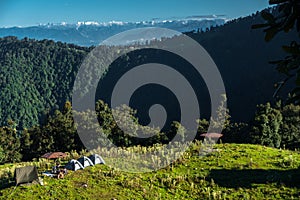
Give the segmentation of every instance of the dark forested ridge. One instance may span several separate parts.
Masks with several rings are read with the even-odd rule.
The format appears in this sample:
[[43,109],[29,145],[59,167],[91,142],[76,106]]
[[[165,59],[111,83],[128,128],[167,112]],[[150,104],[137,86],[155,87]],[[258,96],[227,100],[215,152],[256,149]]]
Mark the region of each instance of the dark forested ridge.
[[[43,117],[49,112],[59,107],[62,107],[67,100],[71,100],[71,93],[75,77],[79,67],[86,55],[93,48],[80,47],[75,45],[47,40],[38,41],[24,38],[26,39],[19,40],[13,36],[0,39],[0,91],[1,95],[0,102],[0,126],[5,125],[9,119],[13,120],[19,129],[26,127],[30,127],[42,121]],[[263,39],[264,35],[261,30],[251,30],[251,25],[260,23],[262,20],[259,14],[251,16],[233,21],[223,26],[214,28],[208,32],[202,33],[194,33],[189,35],[206,48],[216,63],[223,77],[228,95],[228,102],[232,117],[235,121],[249,120],[254,114],[257,104],[272,100],[272,96],[275,90],[273,86],[281,78],[277,71],[268,62],[274,59],[285,57],[280,47],[291,40],[292,35],[285,34],[279,35],[270,43],[266,43]],[[125,66],[121,61],[117,67]]]
[[11,119],[16,123],[18,130],[27,127],[31,127],[39,122],[46,113],[65,104],[65,101],[71,98],[71,90],[76,73],[84,57],[89,49],[61,43],[56,43],[52,41],[46,40],[39,41],[28,39],[19,40],[15,37],[8,37],[0,39],[0,91],[1,95],[0,102],[0,122],[1,126],[6,125],[7,120]]
[[[190,34],[190,36],[196,40],[207,50],[214,60],[218,67],[222,75],[226,88],[230,112],[234,120],[248,120],[254,113],[256,105],[269,101],[274,102],[273,94],[275,93],[274,85],[278,82],[283,80],[285,76],[279,73],[274,65],[269,64],[269,62],[283,58],[287,56],[281,48],[284,44],[288,44],[297,37],[296,31],[289,33],[284,33],[278,34],[271,42],[265,42],[263,30],[255,30],[251,29],[251,24],[259,24],[264,22],[259,12],[255,14],[247,17],[234,20],[221,27],[214,28],[210,31],[202,34]],[[278,94],[278,98],[281,98],[285,100],[293,82],[291,82]]]
[[[27,38],[22,39],[12,36],[2,38],[0,29],[0,199],[30,199],[46,198],[63,199],[80,196],[90,199],[97,198],[121,199],[125,198],[144,199],[170,199],[178,197],[189,199],[234,199],[238,197],[245,199],[292,199],[300,194],[300,43],[300,7],[295,0],[270,0],[269,4],[281,4],[247,17],[233,20],[221,27],[212,27],[204,32],[201,28],[177,36],[158,38],[140,43],[139,39],[127,46],[104,45],[85,47],[45,39],[40,41]],[[65,179],[56,180],[42,172],[49,171],[54,163],[64,165],[71,159],[94,154],[100,155],[105,161],[104,165],[96,165],[74,173],[70,171]],[[41,185],[34,184],[28,188],[15,183],[14,171],[19,167],[35,164],[39,172]],[[206,49],[216,63],[224,82],[227,94],[218,86],[219,73],[203,77],[198,67],[204,67],[204,73],[215,70],[203,65],[214,66],[202,57],[207,55],[195,42],[189,43],[186,35],[193,38]],[[46,152],[66,152],[66,157],[54,160],[40,159]],[[137,36],[145,38],[147,31],[137,34],[119,35],[117,42],[130,41]],[[193,66],[195,60],[200,62],[200,66]],[[165,113],[157,112],[163,106]],[[201,113],[194,112],[198,105]],[[67,33],[57,30],[58,35]],[[216,109],[210,107],[217,102]],[[64,36],[73,38],[71,33]],[[208,78],[210,88],[206,85]]]

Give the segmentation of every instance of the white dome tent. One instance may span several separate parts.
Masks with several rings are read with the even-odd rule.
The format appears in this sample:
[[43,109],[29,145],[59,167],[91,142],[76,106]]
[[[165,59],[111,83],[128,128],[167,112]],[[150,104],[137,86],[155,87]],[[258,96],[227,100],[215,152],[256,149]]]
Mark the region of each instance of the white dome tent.
[[69,163],[67,163],[65,167],[66,169],[76,171],[80,169],[84,169],[84,166],[77,160],[71,159],[73,160],[69,161]]
[[89,166],[93,166],[94,164],[93,163],[88,157],[84,156],[78,159],[78,160],[84,168]]
[[93,163],[94,165],[99,164],[105,164],[105,162],[102,157],[97,154],[92,154],[94,155],[90,155],[89,158]]

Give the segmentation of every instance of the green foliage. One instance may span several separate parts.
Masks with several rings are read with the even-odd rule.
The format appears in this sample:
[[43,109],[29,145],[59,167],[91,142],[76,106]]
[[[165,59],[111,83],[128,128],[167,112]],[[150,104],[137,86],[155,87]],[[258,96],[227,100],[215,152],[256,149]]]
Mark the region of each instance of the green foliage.
[[282,124],[282,120],[283,118],[281,113],[279,109],[272,108],[270,103],[265,104],[267,105],[259,105],[255,117],[253,124],[253,128],[252,133],[253,141],[260,144],[273,147],[280,147],[282,138],[282,136],[280,133],[280,127]]
[[212,132],[215,132],[215,130],[221,130],[225,129],[229,126],[230,122],[230,117],[229,110],[227,107],[227,99],[226,94],[222,94],[221,97],[220,101],[220,105],[218,107],[216,112],[216,116],[215,117],[211,117],[211,119],[210,121],[212,129],[213,129]]
[[[251,142],[252,142],[274,147],[278,147],[290,149],[294,150],[300,148],[300,106],[292,104],[282,106],[281,102],[279,102],[273,107],[268,103],[265,105],[259,105],[254,121],[251,123],[252,127],[250,133],[251,140],[247,142]],[[246,142],[248,141],[245,139],[239,142]],[[246,130],[241,130],[242,136],[244,132]]]
[[[115,145],[120,146],[146,145],[144,146],[152,145],[156,143],[163,143],[166,139],[166,135],[160,132],[160,129],[157,127],[153,127],[143,126],[138,123],[138,119],[135,117],[136,111],[129,107],[125,105],[123,105],[112,110],[109,107],[104,101],[100,100],[96,102],[96,112],[98,119],[100,125],[103,130],[102,131],[107,134],[107,136]],[[141,139],[142,135],[145,139]]]
[[45,120],[45,124],[40,126],[36,126],[30,129],[23,131],[23,135],[21,139],[22,143],[22,154],[25,155],[24,160],[29,160],[35,157],[39,157],[43,154],[47,152],[51,152],[58,151],[67,152],[73,150],[82,150],[83,146],[77,133],[72,114],[72,110],[71,103],[67,101],[64,106],[63,111],[56,110],[52,116],[48,116]]
[[[197,119],[196,121],[198,125],[198,129],[197,131],[198,135],[200,134],[207,133],[207,132],[209,125],[209,121],[208,121],[205,119]],[[197,139],[199,139],[198,137]]]
[[171,136],[175,136],[173,135],[177,134],[179,135],[179,142],[184,142],[187,137],[188,132],[187,131],[185,127],[183,126],[178,122],[173,122],[171,128],[170,132],[169,130],[170,134],[169,132],[170,135],[168,139],[169,140],[173,139],[172,138]]
[[300,106],[291,104],[287,105],[282,108],[283,122],[280,129],[280,133],[282,136],[282,145],[280,146],[290,149],[300,148]]
[[[0,103],[0,126],[6,126],[8,118],[14,120],[17,125],[17,130],[20,130],[42,124],[47,116],[53,114],[53,110],[62,109],[66,101],[70,100],[74,81],[79,68],[87,54],[91,52],[92,48],[79,47],[79,46],[46,40],[39,41],[26,38],[19,40],[15,37],[0,38],[0,92],[1,96]],[[274,48],[289,38],[281,38],[267,46],[257,38],[261,37],[260,33],[249,30],[250,24],[261,21],[257,14],[243,19],[233,20],[224,26],[213,29],[205,33],[196,33],[191,36],[205,47],[221,70],[229,98],[228,103],[232,112],[232,118],[240,120],[249,119],[254,112],[256,104],[266,102],[273,93],[270,89],[270,83],[277,81],[276,72],[269,80],[257,78],[273,72],[265,65],[269,57],[279,57],[284,54]],[[90,65],[85,81],[89,84],[78,83],[73,88],[80,91],[80,102],[85,102],[84,98],[91,86],[91,80],[95,77],[99,78],[101,73],[109,71],[108,66],[102,66],[98,69],[93,68],[93,63],[98,63],[105,59],[111,59],[111,55],[116,52],[122,55],[125,47],[102,47],[104,48],[93,53],[88,61]],[[137,55],[138,60],[125,56],[124,60],[118,64],[118,72],[123,70],[129,63],[138,64],[144,60],[155,57],[157,63],[169,62],[170,66],[178,65],[180,69],[185,69],[184,63],[180,63],[168,57],[151,55],[146,52],[143,56]],[[201,112],[205,113],[210,111],[206,103],[202,103]],[[199,96],[205,91],[205,87],[197,87]],[[195,83],[199,83],[199,79],[194,79]],[[160,41],[153,41],[154,45]],[[188,70],[182,70],[189,74]],[[236,88],[241,86],[243,90]],[[102,57],[98,55],[106,55]]]
[[241,143],[239,144],[246,143],[250,143],[252,142],[250,137],[249,135],[250,129],[249,131],[250,127],[247,123],[241,123],[243,122],[236,123],[232,122],[222,131],[223,135],[221,139],[223,143]]
[[[46,40],[38,41],[26,38],[19,40],[13,36],[0,39],[0,92],[1,96],[0,103],[0,126],[9,126],[17,129],[17,139],[21,144],[18,152],[24,155],[24,159],[29,159],[33,157],[37,157],[46,152],[56,150],[62,151],[79,150],[83,147],[76,133],[76,126],[73,122],[70,102],[64,103],[70,99],[74,80],[79,67],[85,56],[90,52],[91,48],[85,48],[63,43]],[[263,69],[265,57],[278,55],[272,51],[274,46],[269,46],[269,50],[259,41],[254,40],[250,43],[241,43],[247,38],[254,38],[253,32],[248,31],[249,24],[260,19],[255,14],[236,23],[240,20],[235,20],[222,27],[213,29],[209,32],[192,36],[207,48],[222,70],[223,79],[232,81],[226,85],[230,96],[228,104],[233,108],[235,115],[239,110],[243,116],[251,114],[250,110],[255,110],[249,104],[253,106],[258,102],[265,102],[266,95],[260,95],[269,92],[269,88],[263,86],[255,87],[255,83],[261,84],[265,82],[257,79],[257,72],[264,74],[269,71]],[[113,111],[103,102],[99,101],[96,105],[98,119],[106,135],[115,143],[121,146],[130,146],[138,144],[149,145],[167,142],[172,136],[172,132],[167,134],[162,133],[155,127],[137,126],[138,119],[134,116],[137,112],[127,107],[121,107]],[[221,125],[217,122],[225,114],[225,123],[224,136],[228,135],[229,141],[241,141],[237,138],[247,138],[245,134],[239,134],[246,131],[247,126],[243,124],[230,124],[229,113],[224,107],[220,107],[218,115],[211,121],[213,128],[217,128]],[[123,49],[120,47],[104,47],[103,52],[95,52],[89,63],[97,62],[104,58],[99,58],[95,55],[104,55],[110,59],[110,52],[118,51],[121,55]],[[290,142],[295,139],[295,130],[288,133],[286,137],[280,132],[283,142],[291,146]],[[91,85],[77,84],[74,89],[81,90],[82,102]],[[294,119],[286,118],[284,123],[289,124],[285,129],[296,130],[297,126],[291,124],[297,122],[296,113]],[[78,112],[73,112],[81,117],[83,122],[89,121],[92,111]],[[198,133],[207,132],[208,122],[203,119],[198,121],[199,125]],[[86,78],[89,80],[93,77],[98,77],[103,71],[91,68]],[[135,64],[147,59],[148,54],[141,58],[139,54],[137,59],[125,58],[126,62]],[[297,46],[294,42],[292,46],[284,47],[287,52],[294,55],[298,55]],[[174,131],[179,130],[183,139],[187,133],[180,124],[174,125]],[[141,133],[154,136],[146,140],[138,140],[133,137]],[[97,124],[88,124],[90,132],[88,134],[98,133]],[[232,72],[243,73],[248,77],[253,73],[255,78],[247,80],[242,75],[234,77]],[[264,132],[268,132],[264,139],[274,127],[277,130],[274,124],[267,128],[260,128]],[[246,57],[248,53],[244,51],[244,47],[248,45],[252,56]],[[252,50],[262,49],[269,54],[262,56],[260,52]],[[126,134],[118,125],[122,124],[128,129]],[[270,14],[263,14],[265,19],[272,21]],[[159,61],[172,59],[156,56]],[[234,59],[236,68],[230,68]],[[100,69],[109,72],[108,66]],[[257,66],[258,71],[253,72],[253,66]],[[244,87],[243,92],[234,87]],[[116,111],[117,120],[111,113]],[[11,124],[7,119],[12,119],[15,123]],[[99,138],[96,134],[95,145]],[[248,92],[254,87],[255,92]],[[118,66],[123,66],[121,61]],[[241,58],[236,61],[236,57]],[[241,85],[240,82],[246,80]],[[257,88],[261,90],[259,94]]]
[[300,30],[300,20],[298,10],[299,12],[299,6],[297,2],[293,0],[280,0],[282,1],[275,0],[271,0],[269,1],[270,5],[277,5],[274,10],[276,15],[274,15],[266,11],[264,11],[260,14],[267,23],[263,24],[258,24],[251,26],[254,28],[262,28],[266,27],[267,28],[263,31],[266,32],[265,40],[268,41],[272,40],[275,36],[277,34],[282,31],[287,32],[288,32],[293,29],[296,24],[296,27],[299,32]]
[[266,12],[262,12],[262,16],[266,22],[265,24],[261,24],[253,25],[253,28],[264,28],[265,36],[265,41],[270,41],[279,33],[284,31],[285,33],[291,32],[296,29],[298,34],[298,38],[295,37],[293,40],[291,40],[289,45],[282,46],[282,48],[288,55],[284,59],[276,61],[270,62],[277,65],[277,70],[281,73],[285,74],[286,78],[281,82],[277,85],[277,89],[276,94],[288,80],[295,80],[295,88],[291,91],[293,95],[288,101],[299,104],[300,102],[300,45],[296,42],[299,38],[300,34],[300,9],[299,2],[295,0],[269,0],[270,5],[277,5],[274,10],[273,14]]
[[[198,150],[201,144],[197,142],[196,147],[188,151],[179,162],[174,163],[168,167],[154,172],[144,173],[130,173],[119,171],[104,165],[98,165],[74,172],[70,171],[66,177],[60,180],[47,177],[44,177],[44,186],[36,185],[24,187],[20,186],[16,188],[12,186],[1,190],[1,194],[0,199],[109,199],[217,199],[275,199],[298,199],[300,190],[299,176],[300,154],[296,152],[265,147],[258,145],[219,144],[214,147],[220,151],[215,151],[208,156],[200,157]],[[0,174],[9,170],[11,171],[16,166],[4,165],[0,170]],[[136,159],[131,159],[128,162],[136,163]],[[83,187],[85,183],[88,187]]]
[[1,157],[1,161],[0,163],[11,162],[17,162],[21,160],[20,147],[20,142],[16,129],[11,127],[6,126],[4,127],[0,127],[0,149],[3,149],[0,151]]
[[70,102],[66,102],[63,111],[58,111],[60,110],[55,111],[54,115],[48,118],[47,123],[46,125],[42,127],[42,129],[53,137],[54,143],[52,146],[52,151],[61,151],[66,152],[74,149],[78,149],[76,145],[81,145],[75,143],[75,137],[77,136],[76,127],[74,126],[74,122],[72,114],[72,109],[71,104]]
[[47,113],[58,108],[62,108],[66,100],[71,99],[71,93],[73,81],[80,64],[87,53],[90,49],[46,40],[38,41],[26,38],[20,41],[15,37],[7,37],[5,38],[0,38],[0,92],[1,96],[0,103],[1,107],[0,112],[0,126],[7,125],[7,120],[11,119],[15,121],[17,126],[17,130],[21,130],[25,128],[29,128],[39,124],[45,117]]
[[23,156],[22,157],[23,160],[29,160],[31,157],[30,153],[31,151],[30,149],[33,142],[30,138],[30,132],[26,129],[24,129],[21,134],[20,141],[21,145],[20,152]]
[[4,163],[5,159],[5,154],[4,150],[0,145],[0,163]]
[[27,148],[23,151],[23,155],[25,155],[24,160],[31,160],[32,158],[36,158],[41,156],[42,155],[47,152],[52,152],[52,146],[54,142],[53,137],[51,134],[43,130],[42,127],[38,126],[36,126],[28,130],[28,132],[30,135],[30,139],[31,143],[28,148]]

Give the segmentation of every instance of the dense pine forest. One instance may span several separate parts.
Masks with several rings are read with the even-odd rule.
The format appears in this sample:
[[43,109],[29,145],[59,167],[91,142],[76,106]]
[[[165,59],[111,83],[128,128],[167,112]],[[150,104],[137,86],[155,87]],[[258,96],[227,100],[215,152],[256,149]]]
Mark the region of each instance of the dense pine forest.
[[[214,199],[299,199],[300,185],[300,5],[299,0],[269,0],[269,9],[266,2],[259,0],[241,4],[231,1],[215,3],[208,1],[199,2],[171,1],[144,1],[142,6],[136,2],[107,2],[91,1],[87,4],[75,1],[37,1],[3,3],[2,7],[13,8],[18,12],[4,12],[2,17],[0,31],[5,37],[0,37],[0,199]],[[104,20],[108,17],[120,16],[122,21],[103,22],[89,21],[74,24],[70,21],[22,28],[26,24],[45,19],[52,21],[54,11],[58,20],[77,19],[80,14],[85,21],[89,17]],[[133,20],[140,20],[148,14],[158,15],[162,14],[189,15],[189,17],[162,21],[156,17],[152,21],[126,22],[124,17],[133,14]],[[162,25],[178,31],[178,35],[167,29],[154,29],[157,20]],[[92,46],[118,31],[132,29],[107,39],[103,44]],[[219,7],[225,15],[192,15],[192,12],[217,14]],[[244,17],[238,17],[260,9],[265,9]],[[150,31],[136,28],[151,26]],[[227,15],[235,18],[228,21]],[[17,22],[21,27],[12,27]]]
[[1,125],[6,125],[8,120],[13,120],[18,131],[24,128],[29,128],[35,125],[42,123],[43,117],[52,111],[61,107],[65,102],[71,98],[71,90],[73,86],[74,78],[82,60],[89,50],[88,48],[82,48],[77,46],[59,43],[55,43],[49,40],[37,41],[26,38],[19,40],[13,36],[0,39],[0,59],[1,81],[0,85],[1,91],[1,109],[0,113]]
[[[74,81],[81,64],[86,56],[94,47],[84,47],[48,40],[19,39],[15,37],[0,38],[0,89],[1,95],[0,102],[0,134],[1,138],[0,153],[0,162],[8,162],[31,159],[50,150],[64,151],[79,150],[83,147],[76,133],[76,127],[72,118],[72,92]],[[279,46],[290,42],[290,38],[296,36],[296,32],[278,34],[269,44],[264,41],[264,34],[262,30],[252,30],[250,26],[264,22],[259,12],[251,16],[234,20],[220,27],[214,27],[205,32],[201,31],[187,34],[204,46],[216,63],[223,77],[227,93],[228,105],[229,110],[223,140],[225,142],[258,143],[275,147],[295,148],[298,144],[300,106],[291,105],[285,105],[285,98],[290,90],[290,85],[286,85],[276,97],[272,97],[275,91],[274,85],[283,78],[268,61],[286,56]],[[106,76],[102,81],[109,94],[109,86],[123,69],[127,70],[134,66],[148,62],[152,57],[156,57],[157,62],[172,65],[185,65],[185,61],[173,59],[172,55],[156,50],[144,52],[135,51],[118,59],[113,65],[108,67]],[[118,144],[124,146],[131,146],[141,143],[125,135],[113,122],[111,111],[107,103],[109,98],[105,92],[96,94],[98,120],[112,133],[108,136]],[[149,145],[159,142],[166,143],[172,136],[172,132],[181,127],[174,122],[176,118],[169,118],[169,126],[150,141],[142,141],[143,145]],[[205,132],[208,126],[209,112],[209,103],[205,101],[200,103],[204,111],[203,118],[198,120],[199,125],[198,134]],[[142,106],[134,103],[129,106],[135,109],[131,111],[139,122],[143,124],[143,120],[134,110]],[[201,82],[198,88],[199,95],[207,93],[205,86]],[[119,50],[126,47],[106,47],[106,50]],[[151,98],[141,96],[136,99],[145,99],[151,102]],[[100,72],[89,72],[97,76]],[[135,59],[142,53],[142,59]],[[158,53],[164,55],[157,58]],[[76,114],[84,116],[84,112]],[[107,52],[102,53],[108,56]],[[158,93],[158,98],[162,95]],[[160,41],[151,41],[155,43]],[[196,138],[200,138],[199,134]]]

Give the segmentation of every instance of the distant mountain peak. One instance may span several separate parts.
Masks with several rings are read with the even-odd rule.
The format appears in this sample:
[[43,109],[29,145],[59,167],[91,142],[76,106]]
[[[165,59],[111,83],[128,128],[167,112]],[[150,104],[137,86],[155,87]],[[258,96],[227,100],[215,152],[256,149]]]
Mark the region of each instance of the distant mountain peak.
[[25,37],[36,39],[48,39],[85,46],[97,45],[108,38],[114,35],[124,31],[138,28],[155,27],[171,29],[180,32],[186,32],[202,30],[215,26],[223,25],[227,20],[224,15],[204,15],[202,16],[192,16],[180,18],[174,17],[167,19],[156,18],[149,21],[132,22],[114,21],[105,22],[91,21],[80,21],[76,23],[66,23],[68,22],[55,23],[39,24],[38,26],[24,27],[20,27],[0,28],[0,37],[9,36],[15,36],[21,39]]
[[[76,27],[83,26],[110,26],[114,25],[121,26],[131,24],[142,24],[153,25],[163,23],[183,22],[194,21],[213,20],[217,20],[217,19],[226,21],[228,20],[226,16],[227,15],[191,15],[193,16],[181,17],[160,18],[153,18],[150,20],[146,20],[133,22],[129,22],[114,20],[106,22],[90,21],[79,21],[76,23],[68,23],[64,21],[60,23],[55,23],[39,24],[39,26],[48,26],[46,27],[55,26],[78,26]],[[22,27],[25,28],[27,27]]]

